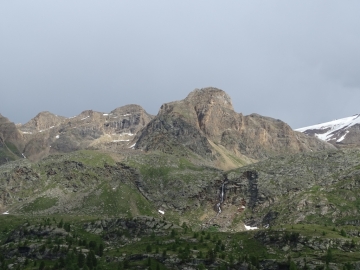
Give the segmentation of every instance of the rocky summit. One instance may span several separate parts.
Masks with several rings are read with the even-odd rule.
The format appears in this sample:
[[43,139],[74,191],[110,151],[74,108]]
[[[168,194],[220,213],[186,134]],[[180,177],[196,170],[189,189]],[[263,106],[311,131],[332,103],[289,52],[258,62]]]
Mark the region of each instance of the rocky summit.
[[19,133],[21,146],[18,150],[31,160],[39,160],[51,154],[69,152],[88,148],[95,149],[104,149],[116,151],[125,148],[129,148],[130,144],[137,132],[143,128],[154,117],[148,113],[139,105],[127,105],[115,109],[108,113],[97,112],[92,110],[86,110],[76,116],[68,118],[56,115],[49,112],[41,112],[27,123],[22,125],[13,126],[14,130]]
[[360,184],[360,151],[357,147],[357,117],[294,132],[284,121],[256,114],[246,115],[235,112],[229,95],[217,88],[194,89],[184,100],[163,104],[155,117],[138,105],[126,105],[107,112],[88,110],[69,118],[42,111],[26,124],[16,125],[0,114],[0,269],[245,269],[360,269],[360,217],[358,196]]
[[257,160],[286,153],[297,153],[333,149],[333,146],[316,138],[313,138],[292,130],[290,126],[280,120],[253,114],[246,116],[234,111],[230,97],[224,91],[214,88],[206,88],[202,89],[196,89],[187,96],[184,100],[163,104],[158,114],[137,137],[136,148],[146,150],[159,150],[169,153],[175,153],[177,148],[185,148],[204,158],[224,160],[222,165],[232,167],[248,163],[252,160]]

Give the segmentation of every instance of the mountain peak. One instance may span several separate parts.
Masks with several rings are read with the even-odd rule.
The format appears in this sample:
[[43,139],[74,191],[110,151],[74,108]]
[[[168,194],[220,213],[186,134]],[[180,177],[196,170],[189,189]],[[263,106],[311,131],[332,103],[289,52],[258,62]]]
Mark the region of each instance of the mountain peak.
[[339,119],[302,128],[296,129],[296,131],[302,132],[310,136],[314,136],[320,139],[331,143],[336,144],[340,143],[344,145],[349,144],[349,145],[360,144],[359,136],[360,132],[360,114],[356,114],[352,116]]
[[66,117],[56,115],[48,111],[44,111],[39,113],[33,118],[28,122],[25,124],[20,126],[21,131],[29,132],[38,131],[48,129],[52,127],[57,126],[61,124],[65,118]]
[[219,105],[224,107],[228,109],[234,110],[230,96],[224,91],[220,89],[212,87],[206,87],[208,88],[196,89],[189,93],[189,94],[185,99],[185,101],[195,104],[202,105]]
[[331,145],[295,132],[285,122],[255,114],[246,117],[234,111],[230,96],[222,90],[211,87],[194,90],[183,100],[163,104],[158,114],[143,130],[136,143],[136,148],[147,150],[159,150],[168,153],[179,152],[178,148],[186,148],[207,159],[213,159],[225,160],[227,166],[234,165],[231,160],[248,162],[243,158],[260,159],[280,154],[314,151],[334,148]]
[[116,115],[129,116],[133,114],[137,114],[141,113],[149,115],[140,105],[134,104],[129,104],[117,108],[111,111],[110,113]]

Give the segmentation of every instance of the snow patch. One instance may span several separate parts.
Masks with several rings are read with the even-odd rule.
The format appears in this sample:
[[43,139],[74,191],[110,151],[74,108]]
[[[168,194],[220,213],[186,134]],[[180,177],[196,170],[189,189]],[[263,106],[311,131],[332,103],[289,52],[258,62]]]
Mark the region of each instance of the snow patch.
[[9,215],[9,212],[7,211],[1,214],[5,215]]
[[56,126],[52,126],[47,129],[41,130],[38,132],[42,132],[53,128]]
[[21,133],[26,134],[32,134],[32,132],[28,132],[24,131]]
[[253,227],[245,225],[244,225],[246,230],[255,230],[259,228],[257,227]]
[[129,140],[114,140],[111,142],[127,142],[131,140]]
[[23,158],[26,159],[26,156],[22,153]]
[[125,116],[130,116],[132,114],[124,114],[126,115],[122,115]]
[[83,120],[84,120],[90,117],[91,116],[87,116],[87,117],[80,119]]
[[55,138],[58,139],[59,139],[60,136],[58,135],[57,134]]
[[336,141],[336,142],[340,142],[344,140],[346,136],[349,132],[349,130],[347,130],[343,136]]
[[103,114],[103,116],[108,116],[110,114]]
[[127,133],[125,132],[118,135],[123,136],[127,135],[130,136],[134,136],[135,134],[130,133],[132,132]]
[[165,212],[161,210],[158,210],[159,213],[163,215],[165,214]]
[[129,147],[131,149],[135,147],[136,143],[135,143]]
[[[342,118],[343,119],[338,119],[328,122],[311,126],[295,129],[295,131],[304,132],[308,130],[327,130],[327,131],[321,134],[315,134],[316,137],[322,140],[327,141],[331,140],[333,136],[334,136],[336,132],[342,129],[347,129],[357,124],[360,124],[360,114],[357,114],[350,117]],[[344,136],[340,138],[336,141],[338,142],[342,141],[345,137]]]

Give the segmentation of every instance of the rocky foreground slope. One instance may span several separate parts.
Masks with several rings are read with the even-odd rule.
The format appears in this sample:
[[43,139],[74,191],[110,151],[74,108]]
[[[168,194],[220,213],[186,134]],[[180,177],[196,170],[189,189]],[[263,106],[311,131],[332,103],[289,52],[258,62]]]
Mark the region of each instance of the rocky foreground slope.
[[277,224],[315,223],[344,224],[358,224],[360,216],[357,210],[360,175],[360,150],[332,150],[323,152],[280,156],[225,172],[214,168],[195,165],[185,158],[160,153],[146,154],[138,152],[114,158],[106,154],[94,151],[83,151],[49,157],[35,164],[26,161],[9,163],[0,167],[0,211],[13,213],[56,214],[82,214],[102,216],[135,216],[140,214],[157,215],[158,210],[164,211],[168,217],[178,221],[184,221],[195,227],[207,227],[215,225],[222,231],[243,231],[245,225],[256,227],[264,227]]
[[[229,269],[289,269],[291,262],[297,267],[315,269],[320,265],[331,265],[332,269],[341,269],[350,262],[352,266],[360,255],[359,240],[360,233],[357,229],[360,219],[358,194],[360,186],[360,151],[345,149],[277,156],[230,171],[223,171],[210,167],[195,165],[186,158],[157,152],[145,153],[135,150],[116,157],[103,152],[86,150],[50,156],[37,163],[31,163],[24,159],[0,165],[0,209],[2,213],[0,225],[1,253],[6,255],[5,262],[26,266],[24,261],[18,261],[17,251],[32,261],[47,260],[47,265],[53,265],[57,262],[65,265],[71,261],[60,261],[74,252],[75,256],[79,256],[79,251],[90,257],[91,250],[98,255],[99,264],[108,269],[106,265],[134,269],[153,260],[165,269],[196,269],[202,265],[208,269],[216,269],[223,264]],[[260,231],[249,233],[240,233],[251,227],[258,227]],[[97,245],[82,242],[89,236],[97,241]],[[331,258],[325,257],[330,248],[334,253]],[[99,242],[107,248],[103,252],[99,251]],[[66,225],[59,226],[60,217],[64,218]],[[71,241],[76,250],[66,249]],[[2,228],[2,224],[8,224],[12,229]],[[351,258],[345,256],[350,250],[353,254]],[[62,243],[67,243],[62,251]],[[106,254],[103,259],[99,254]]]

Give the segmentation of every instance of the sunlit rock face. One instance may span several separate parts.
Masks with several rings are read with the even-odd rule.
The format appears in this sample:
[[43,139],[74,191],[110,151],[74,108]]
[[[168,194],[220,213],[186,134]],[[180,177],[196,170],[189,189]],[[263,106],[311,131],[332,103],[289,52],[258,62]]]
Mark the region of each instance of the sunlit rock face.
[[137,148],[147,150],[161,150],[167,152],[173,151],[174,146],[185,147],[203,157],[212,158],[218,154],[211,143],[223,147],[237,157],[245,156],[256,160],[284,153],[294,153],[324,150],[333,148],[333,146],[316,138],[313,138],[292,130],[290,126],[280,120],[255,114],[245,116],[234,111],[230,96],[222,90],[215,88],[203,88],[192,91],[184,100],[167,103],[162,105],[158,114],[138,136]]

